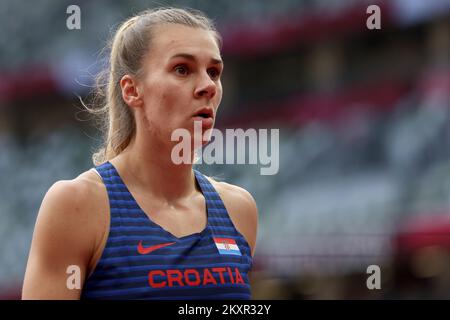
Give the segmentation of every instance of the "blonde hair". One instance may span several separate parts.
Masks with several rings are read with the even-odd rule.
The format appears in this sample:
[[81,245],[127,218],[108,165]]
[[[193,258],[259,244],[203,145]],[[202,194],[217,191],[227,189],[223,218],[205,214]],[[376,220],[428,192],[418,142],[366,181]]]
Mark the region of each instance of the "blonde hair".
[[127,104],[123,101],[120,84],[120,79],[127,74],[140,77],[143,58],[151,48],[153,32],[155,27],[164,24],[179,24],[211,31],[215,37],[220,50],[222,45],[221,37],[211,20],[198,10],[166,7],[146,10],[128,19],[120,25],[109,43],[109,66],[97,77],[96,91],[92,108],[84,106],[89,112],[99,117],[103,138],[102,146],[92,155],[93,165],[99,165],[113,158],[123,151],[129,144],[135,133],[136,128],[134,117]]

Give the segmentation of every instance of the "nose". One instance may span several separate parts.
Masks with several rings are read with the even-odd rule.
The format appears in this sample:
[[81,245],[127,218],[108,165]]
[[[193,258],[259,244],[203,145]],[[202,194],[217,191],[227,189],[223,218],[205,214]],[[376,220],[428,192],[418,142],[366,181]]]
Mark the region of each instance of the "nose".
[[194,92],[195,99],[196,98],[205,98],[210,99],[214,97],[216,93],[217,89],[217,85],[216,84],[208,75],[204,76],[203,76],[199,82],[199,83]]

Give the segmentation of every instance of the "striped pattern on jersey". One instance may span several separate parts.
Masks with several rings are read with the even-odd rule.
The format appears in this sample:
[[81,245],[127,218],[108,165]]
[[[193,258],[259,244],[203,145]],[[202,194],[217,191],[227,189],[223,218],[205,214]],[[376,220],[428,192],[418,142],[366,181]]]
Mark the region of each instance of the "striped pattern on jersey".
[[178,238],[151,220],[139,206],[129,191],[116,170],[109,161],[95,168],[101,177],[106,187],[109,199],[110,211],[110,226],[108,238],[103,252],[93,272],[85,282],[81,297],[83,299],[196,299],[251,299],[251,294],[248,276],[252,263],[249,245],[243,236],[235,228],[219,195],[209,181],[198,171],[194,170],[196,180],[206,201],[207,213],[207,225],[203,231]]

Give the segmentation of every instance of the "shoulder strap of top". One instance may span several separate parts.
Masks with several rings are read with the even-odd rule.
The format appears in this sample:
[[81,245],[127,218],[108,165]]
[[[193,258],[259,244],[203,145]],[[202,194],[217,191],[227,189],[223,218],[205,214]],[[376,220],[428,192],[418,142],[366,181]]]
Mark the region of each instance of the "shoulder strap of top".
[[207,209],[209,214],[213,217],[220,218],[229,218],[228,213],[220,196],[214,187],[210,182],[200,171],[194,170],[195,175],[197,179],[199,186],[206,200]]

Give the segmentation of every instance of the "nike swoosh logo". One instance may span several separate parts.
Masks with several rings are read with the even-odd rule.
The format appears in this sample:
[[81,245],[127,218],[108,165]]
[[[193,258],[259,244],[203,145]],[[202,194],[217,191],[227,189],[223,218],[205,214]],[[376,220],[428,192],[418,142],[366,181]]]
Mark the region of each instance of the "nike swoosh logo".
[[159,244],[144,248],[142,244],[142,240],[141,240],[138,245],[137,249],[138,253],[143,254],[148,254],[156,250],[170,245],[175,244],[175,242],[165,243]]

